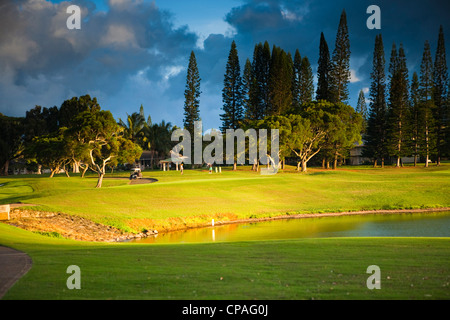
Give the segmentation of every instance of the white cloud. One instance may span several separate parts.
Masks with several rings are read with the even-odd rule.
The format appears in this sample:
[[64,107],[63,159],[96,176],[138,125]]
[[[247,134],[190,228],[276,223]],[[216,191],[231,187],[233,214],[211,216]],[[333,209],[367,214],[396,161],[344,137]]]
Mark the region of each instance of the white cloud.
[[351,74],[350,79],[350,83],[353,83],[361,81],[361,79],[357,77],[355,70],[351,69],[350,72]]
[[165,80],[169,80],[170,78],[175,76],[185,69],[185,67],[178,65],[174,65],[176,66],[168,66],[164,68],[163,73],[163,77]]
[[30,56],[38,50],[38,46],[36,42],[25,37],[20,36],[18,37],[13,37],[4,43],[0,43],[0,58],[5,61],[9,61],[13,65],[19,65],[27,62]]
[[294,21],[292,22],[298,21],[302,21],[303,19],[303,17],[302,16],[298,16],[297,14],[282,7],[281,10],[281,14],[283,18],[289,21]]
[[110,25],[105,36],[101,39],[100,43],[107,46],[110,45],[121,47],[131,47],[136,48],[138,47],[135,36],[133,31],[130,27],[123,25]]

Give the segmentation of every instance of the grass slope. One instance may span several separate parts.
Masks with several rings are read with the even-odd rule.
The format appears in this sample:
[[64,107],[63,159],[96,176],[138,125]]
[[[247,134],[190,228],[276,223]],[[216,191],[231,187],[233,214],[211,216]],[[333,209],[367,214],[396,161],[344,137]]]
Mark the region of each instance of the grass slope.
[[[396,299],[450,299],[450,247],[448,238],[368,238],[308,239],[281,241],[258,241],[226,243],[170,245],[143,245],[126,243],[116,244],[83,243],[62,239],[54,239],[25,231],[0,223],[0,244],[26,251],[33,260],[33,267],[6,295],[4,299],[223,299]],[[81,290],[69,290],[66,286],[67,275],[66,270],[69,265],[78,265],[81,270]],[[368,265],[378,265],[381,270],[381,290],[369,290],[366,286]]]
[[0,183],[6,184],[0,190],[0,203],[10,203],[19,201],[36,204],[49,211],[59,211],[84,217],[100,223],[112,225],[128,231],[138,232],[145,228],[149,229],[170,228],[167,218],[173,218],[171,223],[179,225],[188,224],[192,226],[210,221],[214,218],[224,220],[265,217],[289,213],[315,213],[360,210],[415,208],[430,207],[450,207],[450,199],[447,192],[450,188],[450,165],[429,168],[417,167],[375,169],[369,168],[329,171],[311,169],[309,174],[301,174],[290,168],[273,176],[264,176],[251,171],[247,167],[235,172],[225,169],[219,174],[210,174],[201,170],[185,170],[183,177],[177,171],[163,172],[159,171],[145,172],[143,176],[159,179],[156,183],[130,186],[126,179],[105,178],[105,187],[95,190],[95,177],[83,179],[76,177],[68,178],[61,176],[53,178],[35,176],[0,178]]
[[[33,260],[33,268],[6,295],[3,299],[449,299],[450,272],[450,247],[448,238],[342,238],[171,245],[151,245],[127,243],[92,243],[53,238],[18,229],[10,225],[0,224],[0,245],[5,245],[27,252]],[[247,170],[210,175],[205,172],[185,170],[183,177],[176,172],[146,172],[144,176],[158,178],[155,184],[130,186],[126,179],[105,179],[105,188],[95,190],[95,177],[85,179],[58,177],[53,178],[30,176],[0,178],[0,204],[20,201],[35,204],[42,208],[78,215],[100,222],[108,222],[126,228],[139,228],[149,221],[194,220],[204,215],[222,214],[224,218],[238,218],[257,217],[296,212],[322,212],[350,210],[437,207],[449,206],[450,167],[446,165],[441,167],[392,169],[367,169],[329,171],[311,170],[309,174],[299,174],[291,170],[267,178]],[[381,290],[370,290],[365,286],[368,275],[366,270],[369,265],[378,265],[381,269]],[[81,290],[68,290],[65,283],[69,276],[66,272],[68,265],[78,265],[81,270]]]

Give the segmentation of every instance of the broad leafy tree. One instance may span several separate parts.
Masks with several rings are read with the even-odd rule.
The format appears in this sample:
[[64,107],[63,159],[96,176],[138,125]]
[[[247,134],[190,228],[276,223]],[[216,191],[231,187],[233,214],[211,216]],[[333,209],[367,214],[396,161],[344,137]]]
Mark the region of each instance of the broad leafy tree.
[[72,153],[70,149],[71,146],[69,137],[65,136],[66,128],[62,128],[57,132],[45,135],[36,136],[28,146],[26,153],[30,156],[36,159],[37,162],[43,166],[49,168],[51,172],[50,177],[51,178],[62,169],[69,178],[68,168],[67,168],[72,158]]
[[77,136],[77,141],[86,146],[85,152],[88,153],[90,161],[89,167],[98,174],[97,188],[101,188],[107,165],[114,166],[120,163],[133,163],[140,157],[142,150],[139,146],[130,140],[125,138],[120,134],[121,130],[110,111],[96,110],[81,112],[74,120],[71,128],[70,133]]
[[8,117],[3,115],[0,112],[0,167],[2,175],[8,175],[9,165],[11,161],[18,158],[21,154],[23,150],[23,137],[24,131],[23,118]]

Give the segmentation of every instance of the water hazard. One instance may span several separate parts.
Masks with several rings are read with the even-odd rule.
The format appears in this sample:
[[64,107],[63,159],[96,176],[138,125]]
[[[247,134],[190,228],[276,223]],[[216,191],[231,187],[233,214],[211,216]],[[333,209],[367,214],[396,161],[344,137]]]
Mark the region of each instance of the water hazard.
[[144,239],[132,241],[142,243],[190,243],[227,241],[231,242],[236,241],[264,240],[333,237],[450,237],[450,212],[441,212],[431,213],[378,214],[342,216],[276,220],[250,223],[231,224],[212,227],[192,229],[166,233]]

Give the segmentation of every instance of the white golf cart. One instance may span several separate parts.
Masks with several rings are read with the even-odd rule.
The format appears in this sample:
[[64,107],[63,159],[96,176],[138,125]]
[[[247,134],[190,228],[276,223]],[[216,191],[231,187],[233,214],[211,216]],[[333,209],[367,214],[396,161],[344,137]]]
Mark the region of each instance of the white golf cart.
[[140,167],[134,167],[131,172],[130,176],[130,180],[132,180],[141,179],[142,177],[142,173]]

